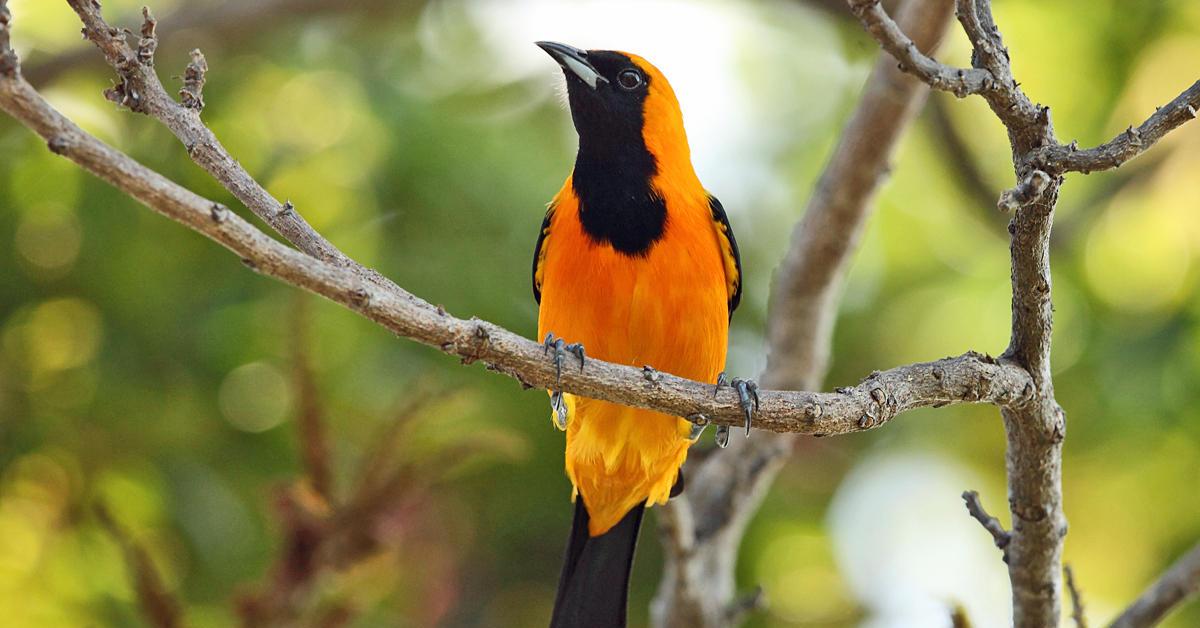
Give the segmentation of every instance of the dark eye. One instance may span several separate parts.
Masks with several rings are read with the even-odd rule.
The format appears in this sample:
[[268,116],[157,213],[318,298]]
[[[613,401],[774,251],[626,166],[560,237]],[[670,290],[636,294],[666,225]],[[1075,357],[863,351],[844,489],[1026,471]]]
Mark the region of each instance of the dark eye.
[[617,80],[621,87],[627,90],[632,90],[638,88],[643,84],[644,80],[641,74],[637,70],[627,69],[618,74]]

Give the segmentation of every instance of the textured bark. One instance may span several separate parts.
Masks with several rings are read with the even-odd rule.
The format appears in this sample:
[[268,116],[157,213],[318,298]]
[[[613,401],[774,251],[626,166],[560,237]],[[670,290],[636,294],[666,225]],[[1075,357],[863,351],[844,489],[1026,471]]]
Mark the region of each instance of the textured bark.
[[[768,325],[768,366],[761,383],[770,387],[817,388],[828,366],[831,336],[845,272],[873,206],[871,202],[888,170],[888,161],[898,138],[909,125],[928,90],[919,82],[901,73],[891,59],[881,57],[875,64],[859,104],[818,183],[801,222],[796,227],[788,253],[779,270]],[[665,550],[665,571],[651,611],[656,625],[672,627],[726,626],[735,623],[750,606],[735,598],[734,572],[745,528],[795,444],[791,437],[756,433],[749,439],[734,438],[727,449],[688,466],[689,489],[659,511]],[[910,0],[903,4],[901,20],[921,49],[932,50],[946,29],[952,10],[951,0]],[[866,413],[859,418],[867,426],[878,418]],[[882,390],[876,397],[889,400],[892,394]]]
[[1014,626],[1035,628],[1058,625],[1061,614],[1061,551],[1068,526],[1062,509],[1062,443],[1066,432],[1064,412],[1055,400],[1050,360],[1053,305],[1051,301],[1050,234],[1063,172],[1112,168],[1140,153],[1172,129],[1195,117],[1200,83],[1194,85],[1138,127],[1097,148],[1086,151],[1060,144],[1055,136],[1048,107],[1035,106],[1012,75],[1009,51],[1004,45],[987,0],[956,0],[956,14],[973,47],[972,69],[954,69],[917,52],[877,0],[847,0],[850,7],[881,46],[899,60],[903,68],[933,87],[960,95],[977,94],[984,98],[1008,132],[1018,185],[1002,194],[998,207],[1016,212],[1009,226],[1011,237],[1012,331],[1005,357],[1025,367],[1035,383],[1029,402],[1000,409],[1006,427],[1008,492],[1013,524],[1005,549],[1012,588]]

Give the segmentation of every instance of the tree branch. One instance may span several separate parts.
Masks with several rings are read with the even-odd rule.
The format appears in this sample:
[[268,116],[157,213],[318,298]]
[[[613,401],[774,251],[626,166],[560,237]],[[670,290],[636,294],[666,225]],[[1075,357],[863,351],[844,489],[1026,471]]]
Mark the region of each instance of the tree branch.
[[[133,111],[149,115],[165,125],[185,146],[189,156],[257,216],[306,254],[349,270],[362,279],[386,288],[395,288],[394,284],[375,271],[364,267],[349,258],[310,226],[290,201],[281,203],[259,184],[226,150],[200,117],[203,102],[201,92],[207,68],[203,55],[195,50],[185,72],[182,104],[169,95],[157,77],[152,51],[158,46],[154,30],[145,26],[152,18],[146,11],[142,41],[137,52],[127,42],[124,30],[110,26],[102,17],[99,3],[88,0],[67,0],[84,25],[84,36],[101,51],[120,79],[120,83],[105,92],[107,98]],[[433,310],[428,304],[421,302],[424,307]]]
[[1111,628],[1146,628],[1156,625],[1176,607],[1200,592],[1200,544],[1197,544],[1178,560],[1156,581],[1152,584],[1111,624]]
[[[975,92],[984,98],[1008,132],[1018,186],[1002,195],[1001,206],[1016,211],[1009,227],[1011,236],[1012,334],[1006,355],[1027,368],[1035,383],[1031,403],[1002,410],[1006,430],[1008,485],[1013,526],[1006,552],[1012,589],[1014,627],[1039,628],[1058,624],[1061,611],[1061,551],[1067,524],[1062,509],[1061,480],[1061,443],[1065,434],[1065,415],[1055,400],[1050,365],[1051,315],[1049,249],[1051,226],[1061,178],[1039,171],[1027,157],[1040,147],[1057,145],[1048,107],[1035,107],[1012,76],[1010,57],[993,18],[989,0],[956,0],[956,15],[973,46],[972,66],[992,78],[986,85],[981,80]],[[935,87],[956,91],[918,64],[908,63],[912,54],[901,46],[904,36],[899,30],[879,27],[887,22],[881,8],[873,3],[859,14],[865,28],[902,62],[902,67]],[[862,0],[847,0],[852,8],[866,5]]]
[[998,519],[988,513],[981,504],[978,492],[972,490],[963,492],[962,496],[969,514],[981,524],[991,535],[997,548],[1003,551],[1007,562],[1007,548],[1012,538],[1010,533],[1004,529]]
[[1086,173],[1116,168],[1147,150],[1171,131],[1189,121],[1195,119],[1200,108],[1200,81],[1197,81],[1168,104],[1160,108],[1136,129],[1132,126],[1105,144],[1086,150],[1079,150],[1075,143],[1068,145],[1057,144],[1040,148],[1030,158],[1046,169],[1056,174],[1070,171]]
[[[0,107],[47,140],[50,147],[149,207],[225,246],[256,271],[331,299],[395,332],[471,362],[478,361],[529,386],[551,388],[681,416],[703,415],[713,422],[737,426],[744,420],[734,392],[724,388],[714,395],[713,386],[661,373],[656,382],[646,380],[641,369],[588,359],[586,370],[564,369],[560,383],[541,345],[479,319],[463,320],[429,307],[402,289],[370,284],[348,269],[314,259],[272,239],[223,206],[194,194],[91,136],[53,109],[18,73],[0,80]],[[1020,404],[1030,381],[1019,367],[970,353],[956,359],[897,368],[882,373],[843,393],[762,391],[756,422],[762,429],[803,433],[841,434],[869,429],[908,409],[962,401]],[[878,389],[887,394],[881,404]]]
[[899,69],[917,77],[933,88],[954,93],[958,98],[992,89],[993,77],[988,71],[977,68],[956,68],[942,64],[922,53],[919,47],[889,15],[879,0],[848,0],[850,8],[866,29],[890,55],[900,62]]
[[[867,81],[860,102],[843,133],[793,234],[789,251],[777,273],[768,323],[768,365],[761,382],[768,387],[815,388],[821,385],[829,360],[830,342],[844,275],[873,205],[871,201],[889,169],[888,163],[898,138],[910,124],[927,91],[921,83],[900,72],[892,61],[881,55]],[[729,609],[736,605],[735,567],[744,531],[770,484],[794,448],[795,438],[756,433],[751,439],[734,439],[723,453],[688,463],[689,489],[660,509],[660,520],[665,521],[665,571],[652,609],[655,625],[672,627],[729,626]],[[906,0],[901,18],[922,51],[935,48],[949,22],[953,0]],[[863,413],[858,420],[870,425],[877,417]]]

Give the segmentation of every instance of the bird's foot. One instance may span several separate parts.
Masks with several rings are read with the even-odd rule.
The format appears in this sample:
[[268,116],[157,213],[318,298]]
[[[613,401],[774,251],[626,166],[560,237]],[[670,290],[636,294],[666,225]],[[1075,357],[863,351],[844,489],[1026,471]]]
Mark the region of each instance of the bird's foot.
[[693,441],[698,439],[709,424],[710,422],[706,416],[700,413],[696,413],[686,417],[686,419],[692,423],[687,439]]
[[566,343],[563,339],[556,337],[552,332],[547,334],[543,342],[544,350],[544,355],[553,350],[554,354],[552,359],[556,369],[556,376],[555,389],[556,391],[560,388],[562,369],[566,354],[570,353],[574,355],[578,358],[580,365],[580,372],[582,372],[586,361],[584,346],[580,343]]
[[[730,380],[723,371],[718,377],[716,388],[717,392],[723,384],[734,388],[739,398],[739,404],[745,415],[745,425],[746,435],[749,436],[752,425],[753,413],[757,411],[759,406],[758,385],[754,380],[735,378]],[[718,431],[718,445],[721,445],[721,430],[719,426]],[[728,432],[726,428],[725,441],[728,442]]]

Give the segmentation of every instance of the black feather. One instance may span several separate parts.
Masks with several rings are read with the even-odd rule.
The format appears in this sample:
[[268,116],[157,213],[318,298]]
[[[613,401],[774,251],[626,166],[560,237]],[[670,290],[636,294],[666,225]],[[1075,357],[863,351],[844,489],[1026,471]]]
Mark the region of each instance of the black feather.
[[581,497],[576,499],[575,513],[551,621],[550,628],[624,628],[627,623],[627,604],[629,581],[638,534],[644,511],[644,504],[637,505],[618,523],[604,534],[594,537],[589,536],[588,525],[589,517]]

